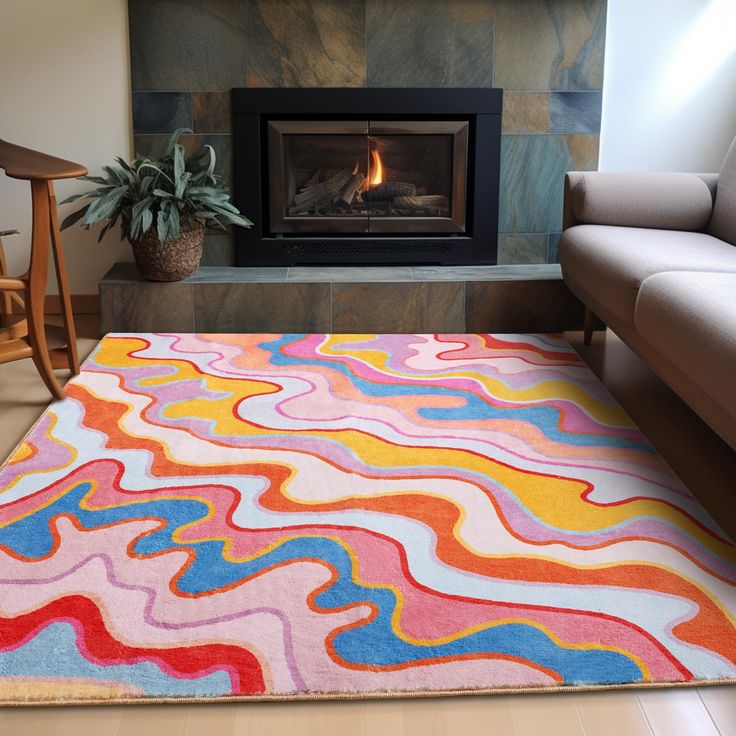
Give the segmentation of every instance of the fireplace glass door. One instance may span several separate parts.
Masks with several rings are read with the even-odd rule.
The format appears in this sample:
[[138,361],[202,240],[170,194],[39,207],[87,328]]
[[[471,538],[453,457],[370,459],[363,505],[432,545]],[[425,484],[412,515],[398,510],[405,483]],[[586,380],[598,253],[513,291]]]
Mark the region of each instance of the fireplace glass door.
[[464,233],[466,224],[468,121],[295,121],[271,120],[268,124],[269,197],[270,229],[273,234],[286,233],[322,234],[337,233]]

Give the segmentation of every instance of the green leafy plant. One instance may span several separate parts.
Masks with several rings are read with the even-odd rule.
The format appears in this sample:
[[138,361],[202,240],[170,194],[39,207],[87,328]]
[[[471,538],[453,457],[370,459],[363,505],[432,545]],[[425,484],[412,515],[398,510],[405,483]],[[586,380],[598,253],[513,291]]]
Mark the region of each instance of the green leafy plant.
[[220,177],[214,173],[216,158],[214,148],[205,145],[195,156],[187,158],[179,140],[182,134],[192,132],[187,129],[179,129],[171,136],[163,156],[158,160],[138,156],[131,164],[118,157],[113,165],[102,167],[103,176],[85,176],[79,178],[97,184],[99,188],[66,198],[62,204],[85,199],[94,200],[66,218],[62,224],[62,230],[81,220],[83,228],[88,229],[97,222],[106,221],[97,242],[120,221],[122,237],[132,243],[138,240],[155,225],[160,242],[175,240],[180,235],[182,223],[193,218],[207,226],[225,229],[228,224],[250,228],[252,224],[232,203]]

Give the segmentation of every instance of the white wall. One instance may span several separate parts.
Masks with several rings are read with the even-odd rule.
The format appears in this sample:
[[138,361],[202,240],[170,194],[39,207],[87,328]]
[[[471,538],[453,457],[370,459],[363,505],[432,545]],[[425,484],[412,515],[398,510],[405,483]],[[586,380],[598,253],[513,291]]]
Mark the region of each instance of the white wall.
[[736,0],[609,0],[606,45],[600,161],[600,170],[717,171],[730,142],[736,135]]
[[[130,156],[132,145],[127,17],[127,0],[0,0],[0,138],[84,164],[94,173],[116,155]],[[111,232],[99,246],[96,242],[96,233],[75,227],[63,233],[71,291],[75,294],[97,293],[97,282],[114,261],[130,260],[129,246],[120,243],[117,235]],[[8,178],[0,171],[0,230],[14,228],[22,231],[22,236],[4,239],[4,243],[11,273],[22,273],[27,267],[31,214],[29,184]],[[56,188],[58,200],[89,185],[72,180],[58,183]],[[61,207],[61,217],[73,210],[72,206]],[[55,282],[51,277],[49,291],[55,291]]]

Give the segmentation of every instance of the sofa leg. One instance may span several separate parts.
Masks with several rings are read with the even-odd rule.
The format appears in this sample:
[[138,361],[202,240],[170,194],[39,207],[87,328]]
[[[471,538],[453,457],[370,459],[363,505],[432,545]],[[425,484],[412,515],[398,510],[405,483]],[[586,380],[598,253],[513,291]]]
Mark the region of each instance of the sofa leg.
[[584,345],[589,346],[592,341],[593,330],[596,317],[590,308],[586,306],[584,314]]

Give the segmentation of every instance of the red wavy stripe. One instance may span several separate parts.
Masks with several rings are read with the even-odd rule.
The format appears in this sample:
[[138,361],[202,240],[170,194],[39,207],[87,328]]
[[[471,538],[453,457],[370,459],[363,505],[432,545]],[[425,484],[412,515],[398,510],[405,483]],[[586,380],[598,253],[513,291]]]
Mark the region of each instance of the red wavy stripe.
[[[330,503],[309,505],[310,512],[358,509],[403,516],[419,521],[435,531],[437,539],[437,555],[440,560],[458,569],[493,578],[583,586],[593,585],[614,586],[653,591],[685,598],[695,603],[699,610],[690,620],[678,624],[672,632],[683,640],[717,651],[732,662],[736,662],[736,630],[722,610],[699,588],[677,574],[652,565],[623,561],[614,568],[590,569],[578,569],[558,562],[528,558],[519,559],[514,557],[486,559],[475,555],[458,542],[454,535],[454,528],[459,520],[459,509],[445,500],[419,494],[420,502],[410,494],[399,497],[360,498],[345,499]],[[270,487],[259,499],[263,507],[276,512],[298,512],[304,510],[303,506],[284,497],[278,487]],[[719,632],[717,646],[714,641],[714,632]]]
[[[437,554],[441,560],[459,569],[487,576],[513,580],[541,581],[560,584],[617,586],[648,590],[684,597],[696,603],[699,609],[692,619],[676,626],[673,633],[685,641],[713,649],[713,632],[720,632],[718,651],[732,662],[736,662],[736,630],[720,608],[701,590],[678,575],[651,565],[623,562],[615,568],[593,569],[576,569],[560,563],[543,560],[508,558],[483,559],[470,552],[454,538],[454,528],[459,519],[459,510],[453,503],[419,493],[420,503],[411,493],[398,497],[384,497],[364,499],[346,499],[331,503],[310,505],[311,512],[358,509],[401,515],[420,521],[437,533]],[[150,472],[154,475],[167,476],[185,473],[190,476],[211,475],[212,468],[178,464],[169,460],[158,442],[130,436],[120,430],[118,422],[129,408],[127,404],[96,399],[79,384],[67,388],[68,394],[85,405],[84,424],[109,436],[108,446],[123,449],[148,449],[152,456]],[[305,509],[301,504],[287,500],[281,493],[281,488],[292,472],[289,468],[269,463],[254,463],[218,467],[218,474],[256,474],[269,479],[269,488],[260,498],[261,505],[270,510],[300,512]],[[581,482],[589,492],[591,484]]]
[[518,342],[499,339],[497,335],[483,334],[481,337],[483,341],[484,347],[491,349],[502,350],[516,349],[527,352],[532,352],[551,360],[574,365],[582,365],[583,361],[575,353],[562,350],[557,351],[550,347],[546,349],[540,346],[525,342]]
[[[513,347],[517,351],[508,356],[534,366],[552,368],[567,365],[577,366],[580,362],[576,355],[566,352],[552,352],[527,343],[501,341],[489,335],[477,335],[483,342],[483,348],[489,348],[493,350],[506,350]],[[436,357],[446,361],[462,361],[480,357],[487,358],[488,354],[483,354],[478,345],[463,339],[459,336],[448,341],[442,340],[440,335],[435,335],[436,341],[440,343],[446,342],[463,344],[462,348],[455,347],[451,349],[439,352]],[[534,353],[546,359],[546,362],[537,363],[524,357],[523,353]]]
[[261,667],[256,657],[245,648],[219,644],[165,648],[133,647],[120,642],[111,635],[97,606],[89,599],[80,595],[72,595],[54,601],[41,608],[17,617],[0,619],[0,651],[17,649],[53,622],[66,621],[75,625],[81,639],[78,643],[79,650],[89,659],[100,665],[134,664],[140,662],[152,662],[162,665],[162,669],[176,677],[189,679],[204,676],[218,670],[226,670],[230,676],[234,694],[256,694],[265,692],[265,684]]

